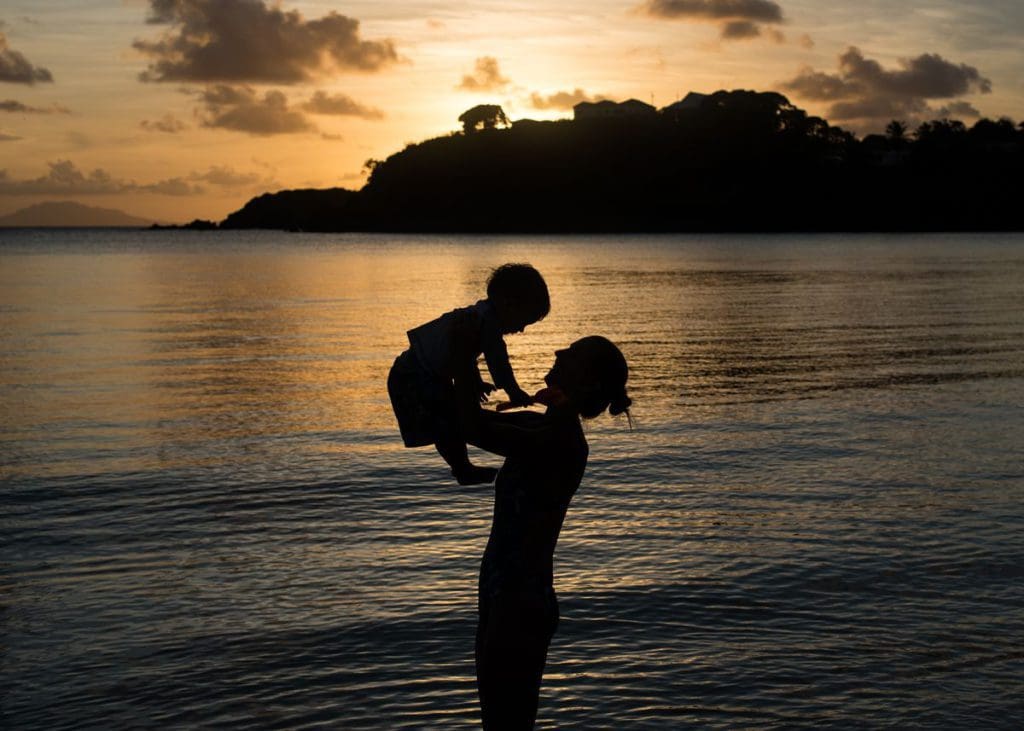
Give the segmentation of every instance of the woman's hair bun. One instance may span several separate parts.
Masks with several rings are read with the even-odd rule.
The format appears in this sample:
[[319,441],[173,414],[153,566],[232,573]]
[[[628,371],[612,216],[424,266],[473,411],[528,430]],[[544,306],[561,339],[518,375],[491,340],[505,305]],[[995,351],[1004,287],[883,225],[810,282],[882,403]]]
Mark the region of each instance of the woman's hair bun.
[[611,415],[616,416],[627,411],[632,402],[628,395],[624,393],[612,398],[609,405],[609,411]]

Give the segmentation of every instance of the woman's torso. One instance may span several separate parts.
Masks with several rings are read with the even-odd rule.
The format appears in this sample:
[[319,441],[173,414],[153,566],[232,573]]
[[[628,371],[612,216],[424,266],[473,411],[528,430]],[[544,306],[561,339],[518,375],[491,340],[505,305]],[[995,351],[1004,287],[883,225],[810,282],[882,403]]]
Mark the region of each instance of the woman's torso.
[[553,555],[565,514],[584,473],[589,449],[577,417],[558,418],[543,414],[526,413],[519,415],[523,428],[535,428],[544,435],[543,443],[525,453],[507,456],[495,483],[495,506],[491,532],[481,566],[480,583],[481,599],[507,591],[547,591],[552,587]]

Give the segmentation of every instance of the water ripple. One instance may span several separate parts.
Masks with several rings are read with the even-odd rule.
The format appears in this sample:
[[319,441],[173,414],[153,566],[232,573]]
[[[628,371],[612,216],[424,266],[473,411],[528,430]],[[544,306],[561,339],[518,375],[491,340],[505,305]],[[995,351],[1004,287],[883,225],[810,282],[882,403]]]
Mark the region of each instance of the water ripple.
[[0,249],[0,618],[0,719],[11,729],[141,728],[398,729],[478,727],[473,660],[477,570],[492,510],[490,488],[458,488],[431,451],[401,449],[382,383],[407,328],[477,297],[490,267],[507,260],[530,260],[546,274],[554,298],[551,316],[508,343],[523,384],[539,384],[556,347],[595,330],[614,338],[630,357],[636,428],[606,417],[585,424],[592,458],[560,539],[555,568],[562,618],[548,657],[538,727],[555,729],[778,728],[1020,728],[1024,720],[1024,473],[1019,456],[1024,437],[1024,332],[1019,323],[1024,266],[1020,236],[496,238],[224,235],[221,249],[175,233],[81,232],[77,241],[31,231]]

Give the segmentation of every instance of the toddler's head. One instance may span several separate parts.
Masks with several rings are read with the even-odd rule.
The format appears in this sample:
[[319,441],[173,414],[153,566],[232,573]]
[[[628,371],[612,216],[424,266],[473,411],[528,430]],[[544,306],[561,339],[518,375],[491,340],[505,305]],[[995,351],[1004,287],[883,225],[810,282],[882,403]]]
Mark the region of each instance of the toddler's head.
[[527,326],[544,318],[550,310],[550,302],[547,286],[541,274],[529,264],[509,263],[496,268],[489,277],[487,284],[487,297],[494,307],[504,333],[520,332]]

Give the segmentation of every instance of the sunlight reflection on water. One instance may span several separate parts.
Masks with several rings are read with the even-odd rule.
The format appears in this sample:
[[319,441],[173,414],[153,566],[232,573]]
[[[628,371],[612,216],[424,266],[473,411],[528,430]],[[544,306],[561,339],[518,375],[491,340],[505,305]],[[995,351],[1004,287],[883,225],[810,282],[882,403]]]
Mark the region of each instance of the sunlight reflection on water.
[[528,259],[546,275],[552,294],[552,315],[508,342],[522,384],[538,387],[556,349],[587,333],[615,339],[629,358],[637,430],[607,417],[587,423],[591,465],[568,516],[555,561],[563,618],[549,657],[539,726],[554,728],[1019,726],[1024,634],[1022,475],[1018,447],[1024,440],[1024,238],[1012,236],[397,237],[108,232],[0,232],[0,505],[0,681],[7,688],[3,711],[12,728],[221,724],[273,728],[473,727],[477,718],[472,660],[476,575],[490,520],[490,492],[454,486],[434,453],[401,448],[382,383],[409,327],[479,298],[490,267]]

